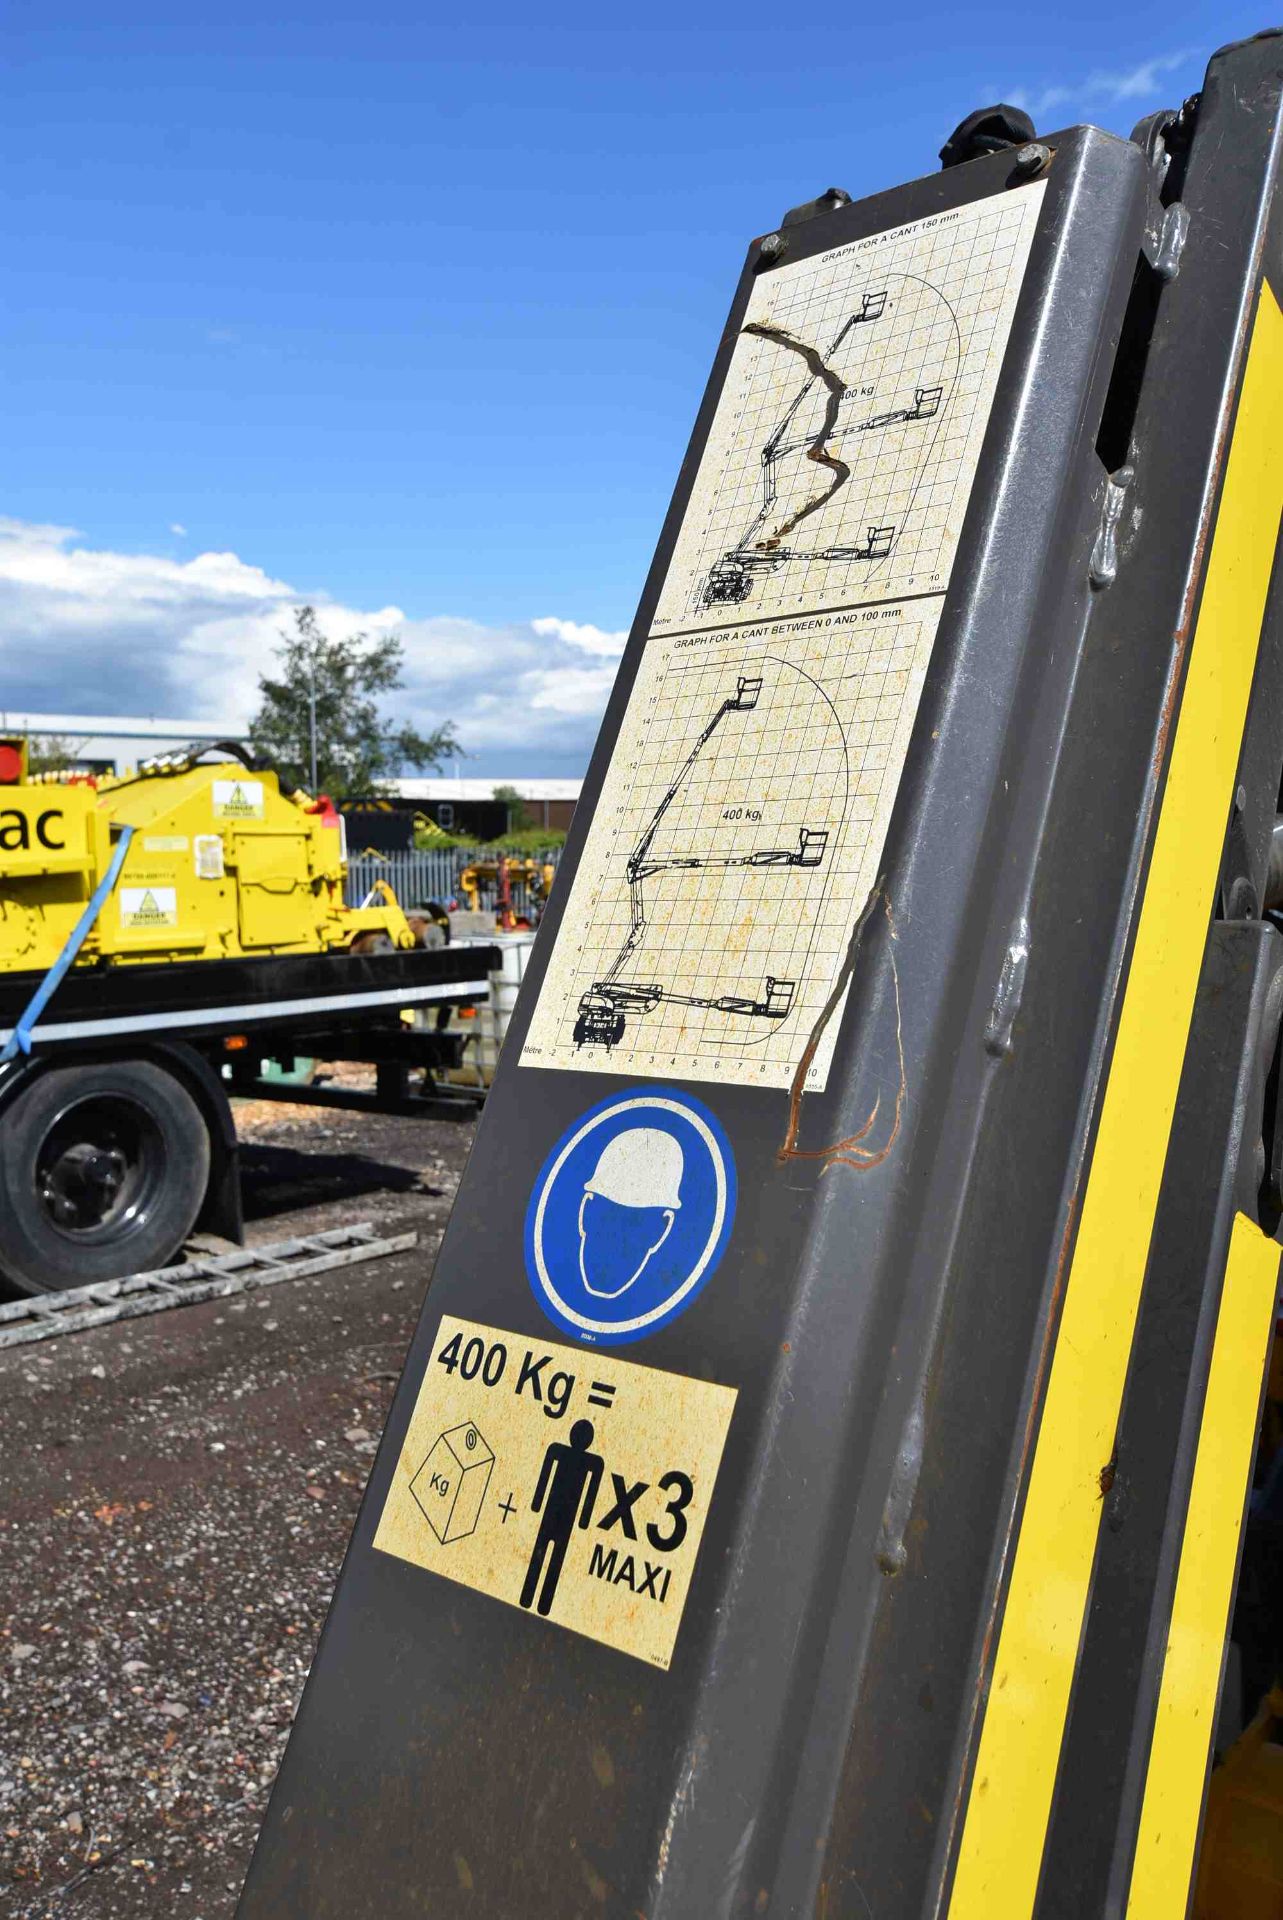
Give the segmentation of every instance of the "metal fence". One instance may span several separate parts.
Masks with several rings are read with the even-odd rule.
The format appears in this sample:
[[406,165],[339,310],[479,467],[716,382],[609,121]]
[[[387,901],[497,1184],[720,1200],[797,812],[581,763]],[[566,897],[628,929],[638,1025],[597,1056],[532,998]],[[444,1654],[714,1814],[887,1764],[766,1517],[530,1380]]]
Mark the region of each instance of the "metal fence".
[[[477,875],[481,908],[488,911],[495,907],[499,881],[493,871],[504,857],[525,867],[526,863],[557,866],[561,850],[557,848],[537,853],[508,853],[492,848],[448,848],[439,850],[400,852],[384,855],[364,854],[350,859],[345,894],[348,906],[359,906],[378,879],[389,883],[402,906],[408,909],[434,901],[447,906],[454,902],[464,908],[468,903],[459,881],[463,871],[474,865],[486,870]],[[537,921],[540,904],[526,880],[510,870],[509,881],[513,910],[519,918]]]

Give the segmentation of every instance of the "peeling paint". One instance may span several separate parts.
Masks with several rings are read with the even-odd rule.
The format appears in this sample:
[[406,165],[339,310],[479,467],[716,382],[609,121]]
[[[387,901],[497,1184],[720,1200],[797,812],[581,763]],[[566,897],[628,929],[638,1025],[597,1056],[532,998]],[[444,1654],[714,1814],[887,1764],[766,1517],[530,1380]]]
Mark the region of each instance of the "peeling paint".
[[923,1463],[926,1413],[924,1394],[920,1389],[910,1410],[897,1452],[881,1523],[876,1554],[877,1565],[884,1574],[893,1575],[902,1572],[907,1562],[905,1538]]
[[1030,926],[1027,918],[1022,912],[1012,925],[985,1031],[985,1047],[988,1052],[999,1057],[1009,1055],[1013,1047],[1015,1022],[1022,1002],[1030,948]]

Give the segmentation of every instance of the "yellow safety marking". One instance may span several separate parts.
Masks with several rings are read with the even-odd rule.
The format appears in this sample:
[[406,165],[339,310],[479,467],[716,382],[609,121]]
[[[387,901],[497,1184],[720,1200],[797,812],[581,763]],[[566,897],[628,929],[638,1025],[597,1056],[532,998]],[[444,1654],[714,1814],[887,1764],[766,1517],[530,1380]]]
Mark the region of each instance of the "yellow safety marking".
[[1128,1363],[1245,720],[1283,504],[1283,313],[1266,285],[1256,317],[1170,762],[1048,1384],[959,1850],[949,1920],[1015,1920],[1032,1914],[1102,1513],[1101,1473],[1112,1457]]
[[1186,1910],[1230,1609],[1244,1499],[1252,1467],[1260,1388],[1278,1289],[1281,1248],[1241,1213],[1234,1221],[1201,1424],[1165,1656],[1127,1913],[1129,1920],[1168,1920]]

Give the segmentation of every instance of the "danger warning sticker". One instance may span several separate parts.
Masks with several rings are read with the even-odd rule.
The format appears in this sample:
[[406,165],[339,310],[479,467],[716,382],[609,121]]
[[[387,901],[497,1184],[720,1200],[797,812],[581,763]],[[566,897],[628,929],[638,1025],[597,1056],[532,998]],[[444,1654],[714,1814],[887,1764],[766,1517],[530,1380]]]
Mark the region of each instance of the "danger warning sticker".
[[736,1398],[737,1390],[448,1317],[443,1318],[374,1541],[376,1548],[666,1669],[670,1663]]
[[121,887],[118,893],[121,927],[133,929],[170,927],[178,925],[177,891],[174,887],[154,886],[150,887]]
[[263,819],[265,814],[264,789],[262,781],[232,779],[213,781],[213,812],[215,817],[234,819]]

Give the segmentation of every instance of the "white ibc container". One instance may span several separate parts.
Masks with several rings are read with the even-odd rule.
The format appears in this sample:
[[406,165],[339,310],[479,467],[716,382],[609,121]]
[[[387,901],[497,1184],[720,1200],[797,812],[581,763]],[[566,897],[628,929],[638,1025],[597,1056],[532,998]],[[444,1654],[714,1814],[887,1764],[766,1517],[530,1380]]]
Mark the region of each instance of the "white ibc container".
[[[535,936],[532,930],[469,936],[451,942],[451,947],[494,946],[502,951],[501,967],[490,971],[488,1000],[465,1018],[459,1009],[451,1012],[450,1031],[469,1033],[471,1040],[463,1067],[447,1077],[464,1084],[488,1086],[493,1076],[499,1053],[509,1025]],[[436,1025],[436,1010],[430,1007],[415,1014],[415,1024],[426,1031]]]
[[521,983],[524,978],[535,935],[531,930],[517,933],[496,935],[494,943],[503,951],[502,966],[490,974],[490,1028],[496,1057],[506,1035]]

